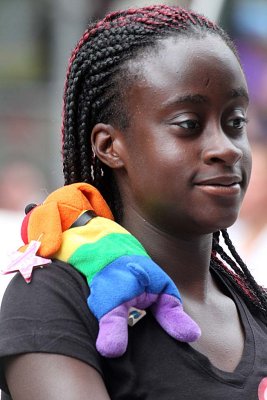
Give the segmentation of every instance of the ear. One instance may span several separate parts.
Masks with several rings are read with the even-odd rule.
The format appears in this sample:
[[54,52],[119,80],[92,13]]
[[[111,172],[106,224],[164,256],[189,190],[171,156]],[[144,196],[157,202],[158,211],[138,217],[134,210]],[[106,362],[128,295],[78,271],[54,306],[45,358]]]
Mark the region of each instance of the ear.
[[32,240],[40,240],[41,245],[38,251],[38,255],[45,257],[50,257],[57,252],[61,245],[62,241],[62,232],[61,221],[57,203],[55,202],[51,202],[49,203],[38,206],[32,210],[29,217],[27,230],[28,236],[28,243]]
[[115,128],[111,125],[102,123],[97,123],[94,127],[92,131],[91,138],[92,148],[96,155],[102,162],[108,166],[113,169],[120,168],[124,166],[123,157],[125,146],[125,142],[124,137],[121,131]]
[[99,216],[113,220],[114,220],[114,218],[110,209],[108,205],[98,190],[93,186],[89,184],[81,182],[82,183],[78,183],[70,185],[69,186],[77,187],[75,188],[83,195],[86,200],[86,203],[83,209],[89,209],[88,206]]

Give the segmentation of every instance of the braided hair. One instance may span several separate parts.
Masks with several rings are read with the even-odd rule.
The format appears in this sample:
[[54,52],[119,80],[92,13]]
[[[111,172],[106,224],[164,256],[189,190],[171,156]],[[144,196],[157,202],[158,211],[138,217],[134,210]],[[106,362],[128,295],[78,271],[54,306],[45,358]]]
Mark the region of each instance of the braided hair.
[[[111,169],[104,164],[95,156],[90,143],[90,134],[94,126],[99,122],[112,124],[118,128],[125,129],[129,122],[130,117],[124,100],[130,78],[125,79],[127,71],[127,61],[134,59],[148,48],[155,48],[159,40],[170,36],[201,37],[211,34],[219,36],[233,52],[239,61],[238,55],[233,43],[227,34],[218,26],[199,14],[177,7],[172,7],[165,5],[156,5],[139,8],[133,8],[108,14],[105,18],[89,26],[78,43],[71,56],[67,72],[64,95],[62,134],[63,138],[63,165],[65,184],[69,184],[82,181],[92,184],[101,192],[109,205],[117,221],[121,219],[122,207],[119,191]],[[213,234],[213,251],[211,257],[211,267],[225,276],[228,281],[239,293],[252,311],[256,312],[262,320],[267,323],[267,299],[266,292],[257,284],[244,263],[236,251],[228,235],[226,230]],[[219,243],[220,234],[222,235],[231,255],[227,254]]]

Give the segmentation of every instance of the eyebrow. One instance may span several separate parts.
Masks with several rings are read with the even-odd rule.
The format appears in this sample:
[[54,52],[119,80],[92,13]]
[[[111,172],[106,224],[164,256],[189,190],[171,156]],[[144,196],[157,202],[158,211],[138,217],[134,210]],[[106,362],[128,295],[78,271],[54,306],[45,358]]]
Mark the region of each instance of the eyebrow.
[[199,95],[201,94],[197,94],[191,95],[193,94],[187,94],[189,95],[178,96],[167,101],[163,103],[163,105],[168,107],[169,106],[177,104],[187,103],[198,104],[207,103],[209,100],[207,96]]
[[[178,96],[167,101],[162,104],[165,106],[171,106],[177,104],[189,103],[196,104],[201,104],[210,102],[208,96],[206,96],[199,94],[187,94],[189,95]],[[249,103],[249,96],[247,90],[242,87],[232,89],[228,95],[232,98],[236,98],[240,97],[245,98]]]
[[249,97],[248,92],[242,87],[238,87],[240,88],[233,89],[231,90],[230,95],[233,98],[243,97],[244,98],[249,102]]

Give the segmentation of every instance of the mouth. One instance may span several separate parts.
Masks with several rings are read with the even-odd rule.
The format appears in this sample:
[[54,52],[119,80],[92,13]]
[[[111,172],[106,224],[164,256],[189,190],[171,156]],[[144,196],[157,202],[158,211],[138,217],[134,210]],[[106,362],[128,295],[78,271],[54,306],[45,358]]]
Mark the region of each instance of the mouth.
[[218,176],[214,177],[208,178],[195,183],[195,185],[203,191],[210,194],[217,195],[236,195],[240,194],[241,190],[241,185],[242,181],[241,177],[237,176]]

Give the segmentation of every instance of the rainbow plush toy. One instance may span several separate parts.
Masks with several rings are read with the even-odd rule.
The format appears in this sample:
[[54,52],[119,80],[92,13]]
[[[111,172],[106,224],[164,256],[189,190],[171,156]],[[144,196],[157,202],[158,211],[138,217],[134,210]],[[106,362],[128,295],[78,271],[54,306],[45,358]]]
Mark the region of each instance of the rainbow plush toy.
[[100,193],[91,185],[84,183],[78,183],[60,188],[48,196],[44,203],[32,209],[26,216],[22,225],[22,237],[26,245],[19,250],[23,252],[27,251],[31,243],[41,243],[37,253],[38,257],[59,259],[70,264],[86,277],[91,292],[86,303],[99,322],[99,332],[96,344],[97,349],[104,357],[119,357],[126,351],[128,340],[128,319],[129,311],[132,307],[143,310],[149,307],[157,321],[166,332],[179,341],[190,342],[197,340],[200,335],[200,330],[198,326],[183,310],[180,294],[172,280],[149,256],[139,241],[125,229],[114,221],[110,210]]

